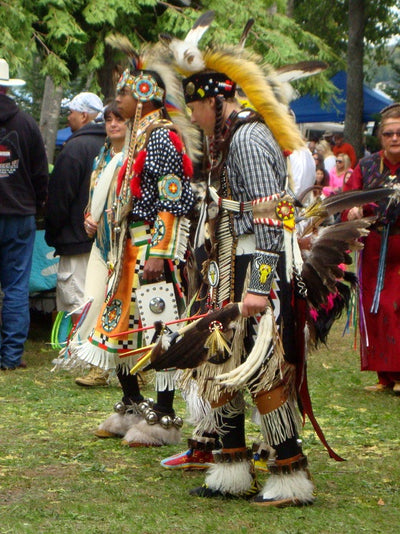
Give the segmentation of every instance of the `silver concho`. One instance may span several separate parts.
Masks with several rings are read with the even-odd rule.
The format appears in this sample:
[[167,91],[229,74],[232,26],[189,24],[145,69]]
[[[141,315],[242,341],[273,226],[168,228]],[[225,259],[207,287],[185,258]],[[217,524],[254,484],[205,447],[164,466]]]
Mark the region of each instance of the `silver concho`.
[[149,305],[149,307],[153,314],[160,314],[164,312],[166,305],[165,301],[160,297],[154,297],[150,300]]

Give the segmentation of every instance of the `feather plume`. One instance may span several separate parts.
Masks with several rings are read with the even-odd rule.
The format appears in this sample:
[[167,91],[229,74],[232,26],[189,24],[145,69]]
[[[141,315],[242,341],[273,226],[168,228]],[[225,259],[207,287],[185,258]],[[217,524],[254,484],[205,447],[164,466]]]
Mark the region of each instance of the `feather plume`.
[[184,99],[181,83],[172,65],[171,58],[167,57],[167,53],[165,49],[160,43],[148,49],[144,49],[143,56],[143,68],[148,68],[157,72],[161,78],[166,88],[166,98],[165,107],[172,121],[177,127],[183,139],[188,156],[193,160],[199,159],[201,152],[201,138],[199,130],[191,122]]
[[174,55],[178,67],[185,72],[193,73],[204,69],[205,67],[202,54],[198,47],[198,43],[213,21],[215,14],[213,11],[208,11],[199,17],[183,40],[178,39],[166,33],[161,33],[159,37],[161,42],[167,46]]
[[349,309],[352,294],[355,292],[358,286],[358,280],[355,274],[347,271],[343,273],[343,282],[337,280],[336,287],[336,293],[331,293],[328,298],[328,304],[323,306],[319,306],[318,311],[310,315],[308,322],[311,332],[311,341],[316,349],[320,343],[326,343],[328,335],[333,324],[336,320],[340,318],[344,310]]
[[[221,346],[225,345],[226,338],[231,329],[231,323],[236,320],[240,313],[240,307],[238,303],[232,303],[219,310],[212,312],[205,317],[196,321],[185,327],[180,332],[180,337],[174,339],[169,348],[165,351],[158,345],[152,350],[150,368],[158,370],[174,367],[181,369],[189,369],[197,367],[207,359],[211,357],[215,356],[210,349],[220,350]],[[222,344],[214,345],[215,335],[213,334],[212,323],[220,322],[223,328],[224,340],[219,340]]]
[[286,65],[276,69],[276,75],[279,81],[282,83],[292,82],[309,76],[317,74],[325,70],[328,66],[325,62],[317,60],[311,60],[309,61],[303,61],[293,64]]
[[140,58],[138,52],[134,48],[132,44],[126,36],[119,34],[111,34],[106,37],[105,41],[112,47],[120,50],[126,54],[136,70],[142,68],[140,64]]
[[252,18],[247,21],[247,22],[242,33],[241,37],[239,41],[239,47],[244,48],[250,31],[255,22],[253,18]]
[[203,56],[207,68],[218,72],[222,72],[239,85],[252,105],[262,116],[282,149],[292,151],[305,145],[299,130],[292,117],[288,113],[287,106],[277,100],[271,85],[261,64],[259,57],[237,47],[221,49],[207,50]]
[[173,67],[169,53],[162,44],[149,45],[145,45],[141,47],[140,51],[135,51],[128,38],[119,34],[112,34],[106,38],[106,42],[112,46],[124,52],[132,62],[133,70],[149,69],[157,72],[162,80],[166,90],[165,108],[169,115],[172,121],[177,127],[184,140],[186,151],[189,157],[193,160],[199,159],[201,155],[201,138],[199,130],[191,122],[187,110],[182,89],[181,83]]

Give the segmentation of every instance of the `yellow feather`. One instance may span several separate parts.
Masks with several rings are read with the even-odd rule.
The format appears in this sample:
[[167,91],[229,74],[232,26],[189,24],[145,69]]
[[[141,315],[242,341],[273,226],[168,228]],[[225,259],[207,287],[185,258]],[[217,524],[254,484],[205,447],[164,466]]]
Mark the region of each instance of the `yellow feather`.
[[295,122],[289,113],[287,107],[280,103],[275,96],[262,68],[256,62],[254,57],[239,48],[205,51],[203,56],[207,69],[224,73],[241,88],[252,105],[261,115],[270,129],[282,150],[293,151],[305,145],[300,132]]

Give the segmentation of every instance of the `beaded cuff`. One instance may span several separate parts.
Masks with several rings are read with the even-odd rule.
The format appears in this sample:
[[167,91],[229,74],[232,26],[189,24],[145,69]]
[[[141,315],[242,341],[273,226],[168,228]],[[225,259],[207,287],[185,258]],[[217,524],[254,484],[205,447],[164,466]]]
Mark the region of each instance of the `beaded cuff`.
[[239,462],[248,461],[252,460],[253,456],[251,449],[247,449],[243,451],[226,452],[220,451],[213,451],[213,455],[215,463],[234,463]]
[[253,256],[249,287],[248,286],[248,291],[255,294],[268,295],[270,291],[277,264],[279,259],[279,254],[263,251],[258,251],[256,250]]
[[301,456],[300,458],[292,462],[285,464],[281,465],[272,463],[267,466],[271,474],[277,475],[286,474],[290,474],[297,471],[301,471],[306,469],[308,465],[307,456]]
[[216,440],[213,438],[204,438],[205,441],[196,440],[196,439],[189,438],[188,441],[188,445],[189,449],[193,449],[201,451],[210,452],[216,449]]

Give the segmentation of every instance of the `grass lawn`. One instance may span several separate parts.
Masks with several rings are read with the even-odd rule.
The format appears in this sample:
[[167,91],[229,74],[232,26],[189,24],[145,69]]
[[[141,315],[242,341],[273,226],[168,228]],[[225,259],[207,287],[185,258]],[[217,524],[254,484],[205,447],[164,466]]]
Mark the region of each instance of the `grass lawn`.
[[[203,482],[203,473],[169,471],[158,465],[161,459],[184,449],[191,430],[190,425],[184,425],[182,446],[130,450],[115,439],[98,440],[92,431],[112,410],[113,404],[122,396],[115,380],[109,388],[85,389],[76,385],[68,372],[51,373],[51,361],[57,355],[47,343],[50,337],[49,325],[33,323],[25,357],[29,368],[0,374],[0,533],[51,533],[66,534],[123,533],[138,534],[189,533],[193,534],[280,533],[397,533],[400,527],[400,422],[400,398],[391,393],[372,393],[364,391],[363,386],[375,382],[375,374],[359,372],[359,357],[352,347],[352,334],[342,335],[344,319],[335,325],[327,346],[309,356],[309,383],[316,416],[331,446],[348,461],[336,462],[330,459],[307,421],[302,435],[304,448],[316,486],[316,502],[312,507],[277,509],[259,508],[245,501],[220,499],[208,500],[190,497],[187,491]],[[248,419],[248,445],[259,438],[258,429]],[[181,396],[177,394],[176,411],[183,416],[185,408]],[[155,397],[150,385],[145,394]],[[267,475],[261,473],[259,478],[262,483]]]

